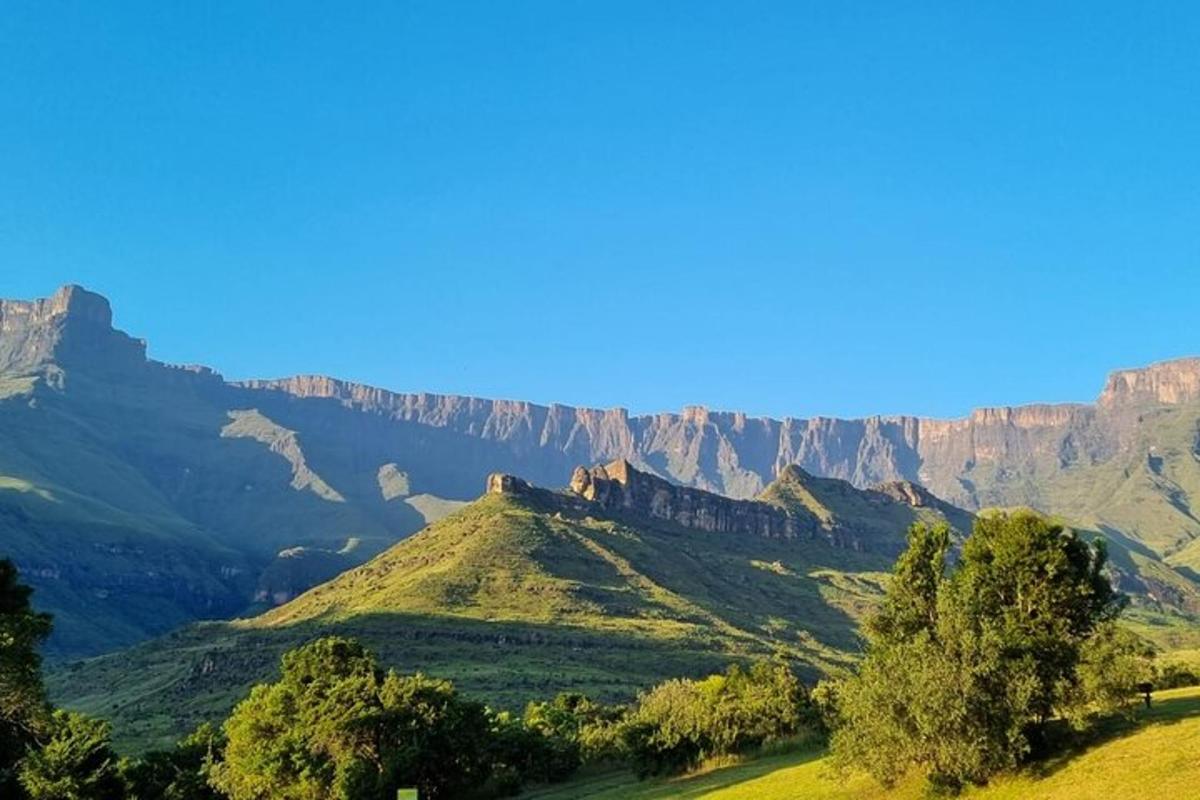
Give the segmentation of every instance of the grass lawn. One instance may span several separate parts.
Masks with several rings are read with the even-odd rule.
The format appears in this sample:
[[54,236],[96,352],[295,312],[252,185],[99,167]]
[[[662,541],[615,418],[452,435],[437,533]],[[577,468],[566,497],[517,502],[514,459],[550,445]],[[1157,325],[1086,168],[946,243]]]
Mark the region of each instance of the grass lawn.
[[[1104,740],[1084,751],[1039,765],[1035,770],[998,780],[989,786],[964,793],[961,797],[977,800],[1094,800],[1154,798],[1158,800],[1200,797],[1200,689],[1196,687],[1157,693],[1152,709],[1140,715],[1136,723],[1115,722],[1108,726]],[[696,775],[668,780],[640,782],[627,775],[611,775],[585,779],[548,790],[530,792],[525,797],[541,800],[683,800],[780,800],[798,798],[809,800],[917,800],[923,796],[923,782],[915,779],[887,793],[864,775],[838,776],[832,772],[828,758],[819,751],[768,757]]]

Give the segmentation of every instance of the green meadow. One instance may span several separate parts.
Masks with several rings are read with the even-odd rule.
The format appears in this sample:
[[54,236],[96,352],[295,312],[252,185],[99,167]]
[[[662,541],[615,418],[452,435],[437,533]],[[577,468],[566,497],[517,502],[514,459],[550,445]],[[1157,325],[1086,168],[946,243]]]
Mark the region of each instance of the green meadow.
[[[1140,711],[1133,721],[1114,719],[1104,726],[1090,745],[1042,763],[1022,773],[997,779],[986,787],[967,790],[960,797],[966,800],[1131,800],[1151,797],[1165,799],[1200,797],[1200,686],[1155,693],[1152,709]],[[627,773],[592,776],[546,790],[529,792],[521,796],[530,800],[825,800],[917,800],[925,796],[926,783],[915,777],[888,792],[863,774],[839,774],[823,751],[803,750],[793,753],[766,756],[670,779],[638,781]]]

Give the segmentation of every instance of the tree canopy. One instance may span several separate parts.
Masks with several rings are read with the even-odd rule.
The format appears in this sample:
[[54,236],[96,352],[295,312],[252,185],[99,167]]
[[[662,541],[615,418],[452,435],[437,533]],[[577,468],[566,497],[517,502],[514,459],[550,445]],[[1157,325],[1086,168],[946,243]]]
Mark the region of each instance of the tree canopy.
[[330,636],[285,654],[281,679],[277,683],[257,686],[224,724],[227,743],[223,761],[213,769],[213,784],[234,800],[313,800],[335,798],[346,800],[392,799],[400,787],[416,787],[429,799],[450,796],[462,789],[482,783],[488,777],[487,744],[490,722],[484,706],[461,698],[449,683],[420,676],[403,677],[381,671],[373,655],[352,640]]
[[16,796],[18,789],[16,779],[16,765],[36,737],[47,730],[50,720],[40,670],[41,661],[36,648],[51,632],[50,615],[34,612],[30,603],[31,589],[19,582],[16,566],[9,559],[0,559],[0,796]]
[[125,786],[119,771],[119,758],[110,746],[108,723],[68,711],[58,710],[53,713],[50,736],[22,760],[19,773],[20,782],[31,800],[124,800]]
[[1120,648],[1099,649],[1088,646],[1099,631],[1106,631],[1124,604],[1105,574],[1106,553],[1102,541],[1089,545],[1072,532],[1030,511],[983,515],[964,544],[957,568],[948,574],[949,531],[916,526],[909,533],[909,548],[898,562],[882,608],[866,628],[867,654],[857,675],[840,687],[834,749],[842,763],[864,767],[887,786],[912,769],[923,770],[935,785],[955,788],[967,783],[982,783],[999,771],[1016,766],[1038,743],[1051,716],[1070,715],[1082,704],[1090,703],[1101,683],[1093,679],[1097,658],[1111,659]]

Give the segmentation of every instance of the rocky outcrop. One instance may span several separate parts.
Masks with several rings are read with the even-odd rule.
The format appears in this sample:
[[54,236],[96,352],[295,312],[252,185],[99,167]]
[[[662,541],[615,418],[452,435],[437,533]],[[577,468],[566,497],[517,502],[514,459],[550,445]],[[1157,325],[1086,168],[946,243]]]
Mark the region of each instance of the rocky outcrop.
[[107,300],[78,286],[70,285],[60,288],[52,297],[32,301],[0,300],[0,372],[23,373],[53,362],[60,367],[84,366],[91,371],[125,371],[145,363],[145,343],[113,329],[111,308]]
[[774,538],[795,538],[802,535],[816,535],[815,519],[789,514],[767,504],[748,500],[736,500],[705,491],[677,485],[658,477],[637,470],[625,460],[617,460],[606,465],[591,468],[577,467],[572,476],[569,488],[571,492],[602,511],[631,513],[650,518],[668,521],[683,527],[718,533],[764,536]]
[[1111,374],[1096,404],[1103,409],[1152,403],[1172,405],[1200,401],[1200,358],[1185,358],[1157,363],[1144,368],[1120,370]]
[[918,484],[905,480],[881,483],[874,487],[874,490],[898,502],[902,502],[914,508],[939,506],[943,503],[926,489]]
[[[929,508],[963,532],[969,529],[971,515],[952,507],[915,484],[900,483],[878,489],[860,490],[845,482],[832,479],[816,479],[823,484],[820,494],[846,500],[858,513],[853,518],[823,509],[821,515],[798,503],[769,500],[740,500],[693,488],[678,485],[634,468],[628,461],[618,460],[605,465],[575,468],[568,489],[556,493],[509,474],[494,473],[487,478],[486,493],[520,498],[560,513],[659,521],[682,528],[735,536],[755,536],[781,539],[822,540],[837,547],[890,553],[898,551],[909,523],[919,518],[891,513],[897,508]],[[776,483],[782,487],[813,479],[797,467],[789,465]]]
[[515,476],[502,473],[491,473],[487,479],[485,493],[490,494],[508,495],[526,497],[538,494],[549,494],[538,489],[528,482]]

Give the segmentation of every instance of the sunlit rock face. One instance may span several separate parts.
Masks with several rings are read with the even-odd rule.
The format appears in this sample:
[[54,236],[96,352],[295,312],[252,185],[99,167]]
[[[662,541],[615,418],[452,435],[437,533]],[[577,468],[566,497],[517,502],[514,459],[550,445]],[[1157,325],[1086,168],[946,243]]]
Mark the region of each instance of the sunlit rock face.
[[622,459],[607,464],[576,468],[565,491],[550,491],[510,474],[494,473],[487,478],[486,492],[520,498],[557,513],[630,519],[635,525],[648,522],[721,535],[799,540],[822,540],[836,547],[895,555],[903,548],[907,528],[914,522],[947,523],[964,535],[971,527],[971,515],[944,502],[921,487],[904,481],[861,490],[842,480],[815,477],[793,465],[785,468],[758,500],[740,500],[689,487],[683,487],[637,469]]
[[879,416],[860,419],[775,419],[689,407],[680,413],[631,416],[623,409],[603,410],[431,394],[400,394],[323,377],[307,376],[242,384],[255,390],[335,402],[343,407],[479,441],[479,448],[494,452],[493,465],[541,484],[559,485],[577,464],[625,461],[637,469],[681,484],[743,499],[755,496],[788,465],[797,464],[813,474],[844,479],[861,488],[899,479],[919,483],[946,500],[967,508],[1026,501],[1006,487],[1015,475],[1034,476],[1109,459],[1125,446],[1138,422],[1135,411],[1148,404],[1177,405],[1200,402],[1200,359],[1187,359],[1114,373],[1096,404],[1051,404],[979,408],[965,418],[948,420],[903,416]]

